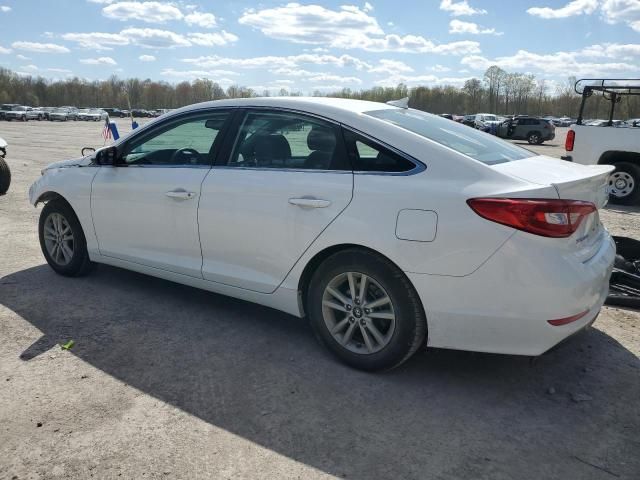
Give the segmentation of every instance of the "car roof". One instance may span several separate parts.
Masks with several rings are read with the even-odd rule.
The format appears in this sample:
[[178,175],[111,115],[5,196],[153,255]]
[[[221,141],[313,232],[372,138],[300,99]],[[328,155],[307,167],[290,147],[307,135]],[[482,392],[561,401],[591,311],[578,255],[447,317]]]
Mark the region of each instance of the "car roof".
[[350,118],[368,111],[400,108],[383,103],[351,99],[318,97],[255,97],[249,98],[218,100],[194,104],[171,111],[168,115],[172,116],[207,108],[233,107],[237,108],[266,107],[298,110],[338,120],[345,118]]

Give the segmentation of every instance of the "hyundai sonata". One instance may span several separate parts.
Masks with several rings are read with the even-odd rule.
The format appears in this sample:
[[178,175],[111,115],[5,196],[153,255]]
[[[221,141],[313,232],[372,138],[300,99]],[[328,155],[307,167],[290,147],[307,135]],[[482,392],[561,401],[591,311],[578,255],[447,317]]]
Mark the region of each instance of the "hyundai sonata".
[[378,370],[398,366],[422,346],[536,356],[594,321],[604,301],[615,252],[614,242],[599,220],[598,209],[606,204],[609,166],[586,166],[547,158],[449,120],[402,106],[330,98],[258,98],[201,103],[171,112],[85,158],[49,165],[30,189],[31,204],[45,203],[38,226],[43,255],[55,272],[73,277],[87,273],[93,263],[109,264],[272,307],[299,317],[308,317],[319,339],[344,362],[361,369]]

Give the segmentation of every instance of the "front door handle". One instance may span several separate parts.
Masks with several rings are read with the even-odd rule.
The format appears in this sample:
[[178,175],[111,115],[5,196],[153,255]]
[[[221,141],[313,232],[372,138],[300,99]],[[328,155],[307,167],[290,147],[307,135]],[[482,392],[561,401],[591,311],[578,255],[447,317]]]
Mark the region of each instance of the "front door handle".
[[331,201],[323,199],[319,199],[314,197],[302,197],[300,198],[291,198],[287,201],[291,204],[303,208],[325,208],[331,205]]
[[183,189],[177,189],[175,190],[169,191],[165,193],[166,196],[172,198],[179,200],[184,200],[191,199],[196,197],[196,193],[194,192],[187,191]]

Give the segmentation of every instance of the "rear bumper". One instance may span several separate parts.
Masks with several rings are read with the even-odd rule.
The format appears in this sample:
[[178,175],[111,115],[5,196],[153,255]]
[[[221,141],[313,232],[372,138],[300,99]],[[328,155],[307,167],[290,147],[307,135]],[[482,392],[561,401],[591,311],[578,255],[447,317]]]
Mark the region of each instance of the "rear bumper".
[[[596,319],[608,293],[608,283],[615,255],[615,244],[607,233],[596,254],[584,263],[564,255],[535,255],[539,252],[528,252],[516,241],[511,240],[477,271],[465,277],[408,274],[420,296],[426,311],[430,346],[436,347],[496,353],[538,356],[566,338],[589,325]],[[576,321],[560,326],[552,326],[547,321],[571,316],[585,311],[589,312]]]

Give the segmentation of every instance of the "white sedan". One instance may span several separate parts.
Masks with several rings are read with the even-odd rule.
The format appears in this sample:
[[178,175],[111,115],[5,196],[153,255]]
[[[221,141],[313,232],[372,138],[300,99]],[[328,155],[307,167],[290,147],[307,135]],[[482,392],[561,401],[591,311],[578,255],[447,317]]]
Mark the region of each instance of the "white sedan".
[[599,221],[598,210],[607,202],[607,178],[613,167],[578,165],[541,156],[455,122],[412,109],[356,100],[292,97],[214,101],[182,108],[138,129],[116,143],[84,158],[49,165],[29,190],[31,204],[45,203],[39,222],[40,243],[48,264],[61,275],[76,276],[87,273],[93,263],[105,263],[272,307],[299,317],[307,316],[321,341],[344,362],[361,369],[378,370],[398,366],[422,346],[537,356],[594,321],[606,297],[615,251],[613,240]]

